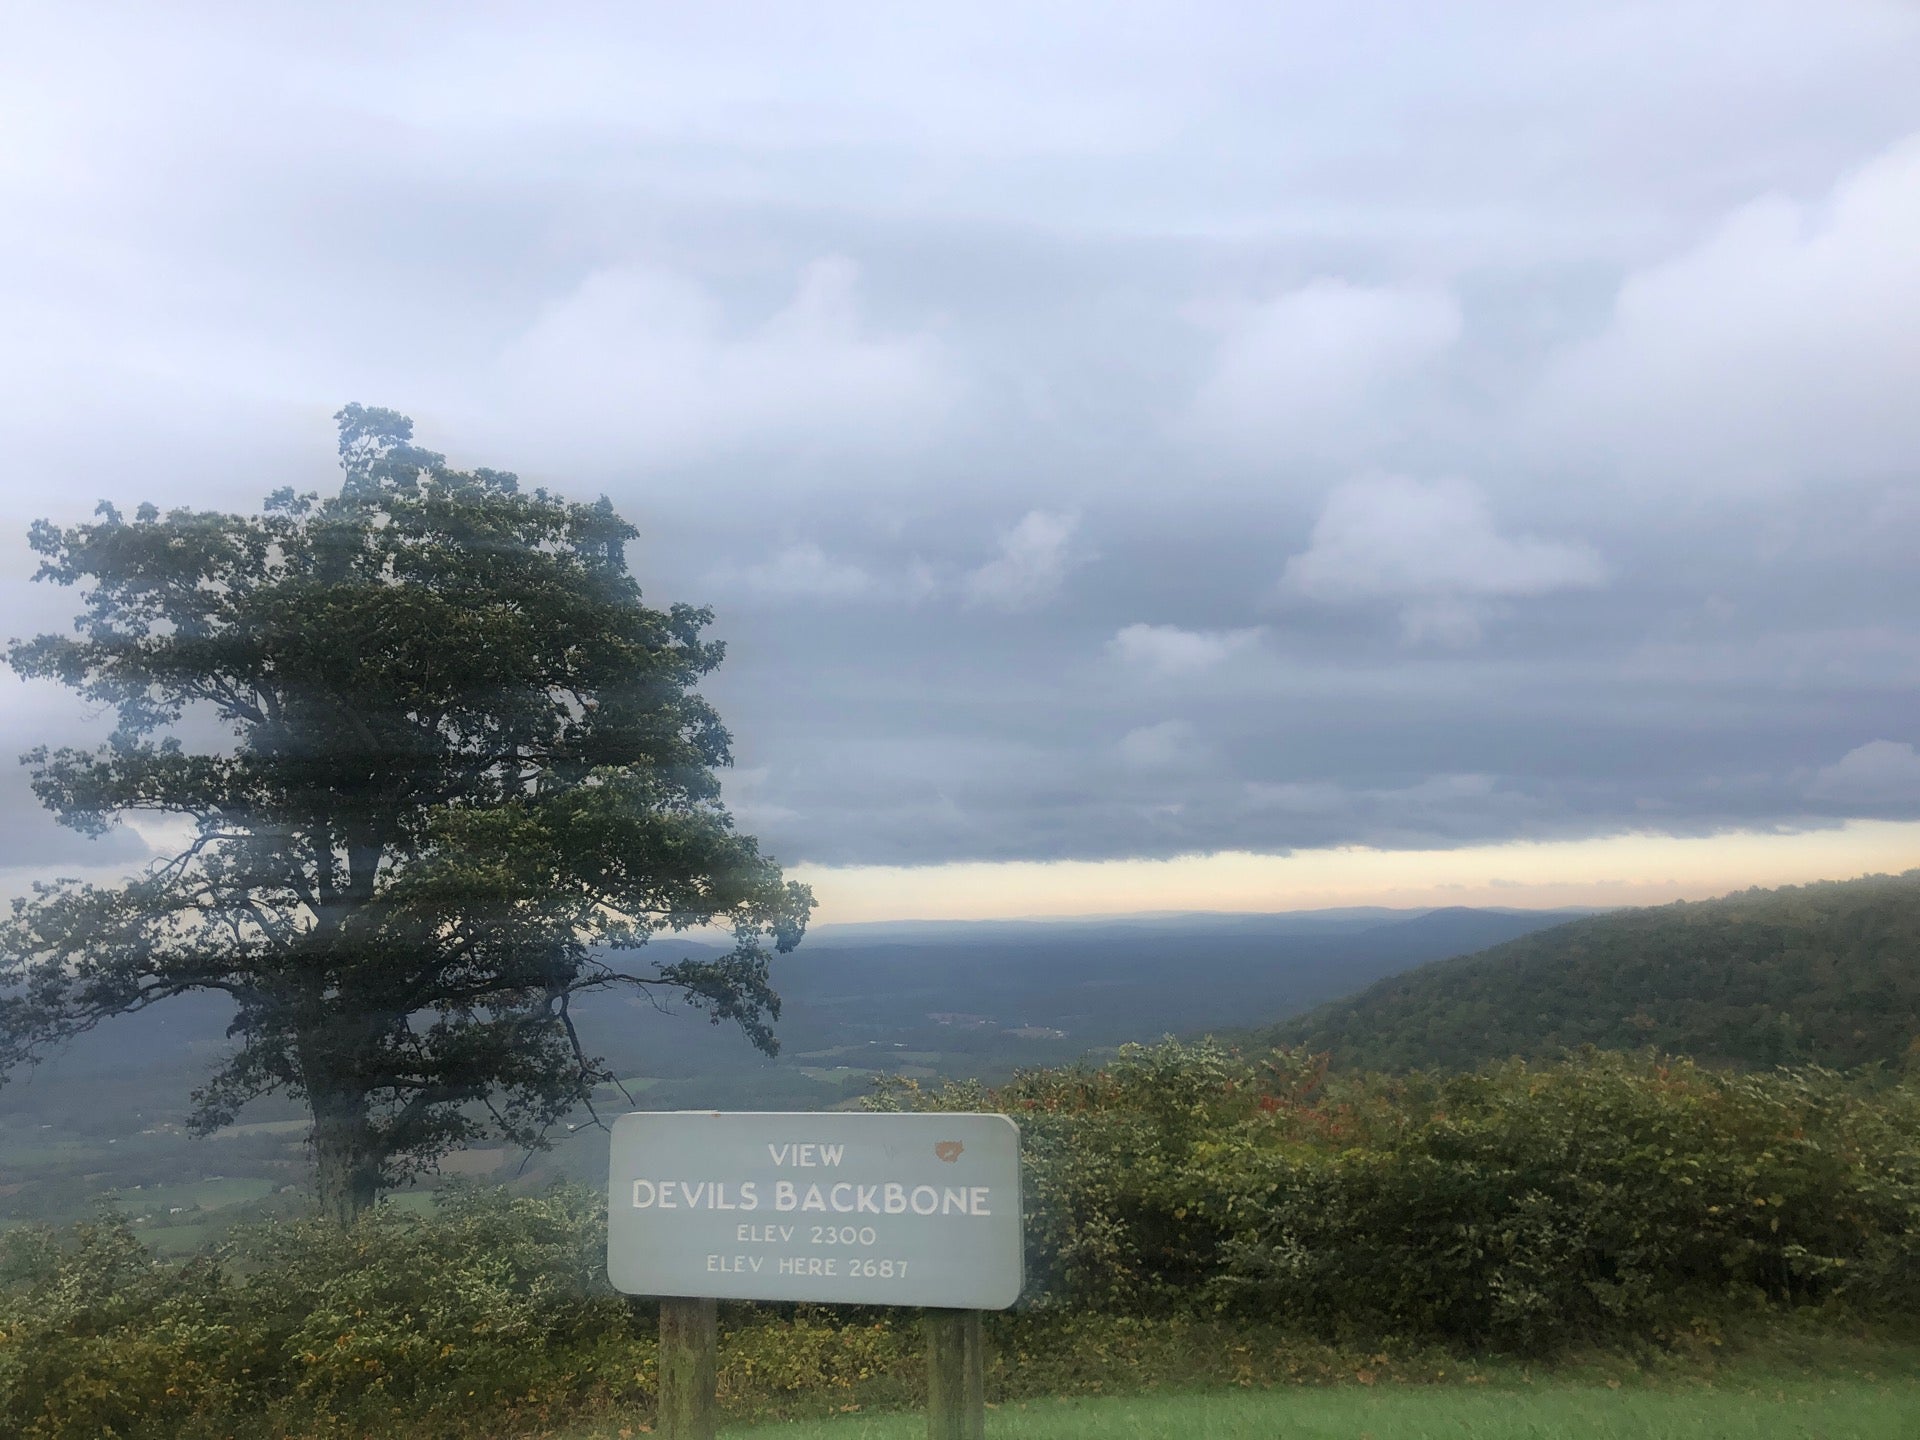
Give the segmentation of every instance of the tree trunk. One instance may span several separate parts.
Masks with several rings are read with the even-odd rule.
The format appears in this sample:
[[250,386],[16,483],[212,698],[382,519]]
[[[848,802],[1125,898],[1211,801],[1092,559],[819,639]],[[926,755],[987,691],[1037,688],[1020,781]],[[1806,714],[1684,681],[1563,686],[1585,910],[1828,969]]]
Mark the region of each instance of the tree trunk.
[[316,1168],[316,1183],[320,1212],[340,1225],[347,1225],[373,1204],[379,1192],[380,1159],[373,1141],[365,1095],[341,1090],[327,1090],[308,1086],[314,1121],[312,1139]]

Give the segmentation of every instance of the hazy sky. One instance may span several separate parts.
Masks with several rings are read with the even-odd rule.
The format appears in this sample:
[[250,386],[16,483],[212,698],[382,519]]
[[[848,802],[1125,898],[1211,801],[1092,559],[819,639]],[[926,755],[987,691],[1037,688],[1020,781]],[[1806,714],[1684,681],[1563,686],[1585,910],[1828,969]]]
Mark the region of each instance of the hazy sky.
[[[348,399],[407,410],[430,447],[586,498],[604,491],[645,533],[631,553],[652,598],[714,604],[731,657],[709,690],[736,733],[735,812],[822,891],[825,918],[1351,903],[1371,897],[1561,902],[1582,885],[1631,900],[1920,863],[1920,7],[1905,3],[1238,5],[89,5],[11,5],[0,80],[0,578],[11,635],[66,624],[75,597],[28,584],[27,522],[84,517],[97,499],[252,508],[270,488],[331,482],[331,412]],[[145,842],[63,838],[11,773],[0,777],[0,890],[45,870],[130,864]],[[65,697],[5,681],[0,751],[101,727]]]

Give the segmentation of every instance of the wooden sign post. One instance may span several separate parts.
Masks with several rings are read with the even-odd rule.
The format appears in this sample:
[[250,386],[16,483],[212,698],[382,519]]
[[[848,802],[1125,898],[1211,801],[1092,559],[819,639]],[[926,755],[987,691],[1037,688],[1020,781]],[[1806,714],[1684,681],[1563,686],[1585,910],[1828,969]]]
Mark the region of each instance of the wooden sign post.
[[615,1121],[610,1166],[608,1274],[625,1294],[660,1296],[659,1431],[669,1440],[712,1440],[717,1427],[717,1298],[923,1307],[929,1359],[929,1440],[983,1440],[984,1368],[981,1311],[1013,1305],[1024,1281],[1018,1127],[1005,1115],[948,1113],[916,1114],[637,1112]]
[[717,1429],[717,1303],[712,1298],[667,1297],[660,1301],[658,1366],[657,1431],[669,1440],[715,1440]]
[[925,1319],[928,1353],[928,1440],[984,1440],[984,1359],[981,1311],[929,1311]]

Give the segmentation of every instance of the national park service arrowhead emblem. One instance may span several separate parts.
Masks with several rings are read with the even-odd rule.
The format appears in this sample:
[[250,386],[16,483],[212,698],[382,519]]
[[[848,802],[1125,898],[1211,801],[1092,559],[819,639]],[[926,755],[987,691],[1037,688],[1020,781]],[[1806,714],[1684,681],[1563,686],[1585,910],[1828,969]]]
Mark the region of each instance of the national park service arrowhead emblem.
[[934,1151],[938,1159],[947,1163],[955,1163],[965,1148],[961,1142],[954,1140],[935,1142]]

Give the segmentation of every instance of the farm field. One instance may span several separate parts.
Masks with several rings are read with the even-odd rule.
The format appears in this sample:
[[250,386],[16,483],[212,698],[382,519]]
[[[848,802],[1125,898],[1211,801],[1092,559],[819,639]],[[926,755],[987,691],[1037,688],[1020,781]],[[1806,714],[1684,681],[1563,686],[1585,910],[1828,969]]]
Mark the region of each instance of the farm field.
[[[1203,1437],[1208,1440],[1359,1440],[1717,1440],[1905,1440],[1914,1433],[1914,1415],[1920,1412],[1920,1382],[1796,1381],[1745,1389],[1699,1386],[1682,1389],[1640,1389],[1568,1384],[1470,1389],[1464,1386],[1300,1388],[1025,1402],[989,1410],[986,1430],[992,1440],[1146,1440],[1151,1437]],[[731,1440],[915,1440],[926,1432],[924,1415],[911,1412],[723,1429]]]

